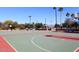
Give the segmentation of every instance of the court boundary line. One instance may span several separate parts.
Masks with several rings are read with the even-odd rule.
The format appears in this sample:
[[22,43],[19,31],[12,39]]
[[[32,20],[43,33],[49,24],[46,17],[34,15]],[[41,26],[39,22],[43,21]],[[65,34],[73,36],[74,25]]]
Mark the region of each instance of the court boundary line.
[[10,44],[9,40],[8,42],[5,37],[1,36],[5,41],[6,42],[10,45],[11,48],[15,50],[15,52],[19,52]]
[[34,42],[34,39],[36,38],[32,37],[31,42],[32,44],[42,50],[47,52],[51,52],[51,51],[41,47]]
[[76,51],[79,50],[79,47],[77,47],[74,51],[74,52],[78,52]]

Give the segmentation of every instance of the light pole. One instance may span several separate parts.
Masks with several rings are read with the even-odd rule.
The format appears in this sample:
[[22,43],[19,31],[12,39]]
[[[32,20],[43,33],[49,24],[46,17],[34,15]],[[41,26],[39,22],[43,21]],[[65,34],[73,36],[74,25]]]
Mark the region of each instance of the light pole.
[[47,31],[46,19],[45,17],[45,27]]
[[33,16],[29,16],[29,24],[31,24],[31,17]]
[[46,24],[46,17],[45,19],[45,26]]

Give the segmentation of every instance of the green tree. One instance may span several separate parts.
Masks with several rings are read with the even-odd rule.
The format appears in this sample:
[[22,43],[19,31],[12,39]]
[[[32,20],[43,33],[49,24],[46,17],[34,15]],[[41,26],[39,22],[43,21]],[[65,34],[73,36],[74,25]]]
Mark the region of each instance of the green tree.
[[15,22],[13,22],[13,29],[14,29],[18,28],[18,24],[15,20]]
[[11,20],[8,20],[4,21],[4,24],[9,25],[9,24],[13,24],[14,22]]
[[36,23],[35,25],[35,29],[38,30],[43,27],[43,24],[41,23]]
[[66,23],[64,23],[61,25],[65,28],[68,28],[70,26]]
[[25,24],[25,28],[31,29],[35,27],[33,27],[34,25],[35,24],[25,23]]
[[25,24],[19,24],[18,26],[20,30],[26,29],[25,28]]
[[[6,30],[10,29],[9,26],[10,25],[14,26],[13,25],[14,22],[11,20],[7,20],[3,22],[4,26],[3,24],[3,29],[8,29]],[[12,28],[13,30],[13,27]]]

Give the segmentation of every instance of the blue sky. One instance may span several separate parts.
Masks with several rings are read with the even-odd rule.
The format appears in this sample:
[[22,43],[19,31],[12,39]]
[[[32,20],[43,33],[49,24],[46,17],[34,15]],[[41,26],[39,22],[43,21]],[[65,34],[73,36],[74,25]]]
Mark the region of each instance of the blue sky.
[[[32,21],[30,22],[40,22],[45,23],[45,17],[46,19],[46,23],[50,25],[53,24],[55,24],[55,18],[54,13],[55,15],[53,8],[54,7],[0,7],[0,22],[4,22],[3,21],[11,19],[11,20],[16,21],[19,23],[29,23],[29,17],[27,17],[31,15],[32,17]],[[79,8],[73,7],[74,8],[70,7],[66,7],[63,9],[62,16],[62,21],[63,23],[66,17],[65,15],[67,12],[72,13],[78,13],[79,12]],[[58,19],[58,23],[60,23],[59,16],[60,13],[58,12],[57,16],[58,15],[57,21]],[[58,9],[58,8],[57,7],[57,9]]]

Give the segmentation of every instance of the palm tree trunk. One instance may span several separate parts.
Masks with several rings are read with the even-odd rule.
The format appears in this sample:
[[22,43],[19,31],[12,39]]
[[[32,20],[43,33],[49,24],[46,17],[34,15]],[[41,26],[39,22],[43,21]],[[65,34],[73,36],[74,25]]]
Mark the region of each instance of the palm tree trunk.
[[[55,18],[56,26],[57,24],[57,10],[55,10]],[[56,27],[56,32],[57,30],[57,26]]]
[[62,25],[61,20],[62,12],[60,12],[60,27],[62,30]]

